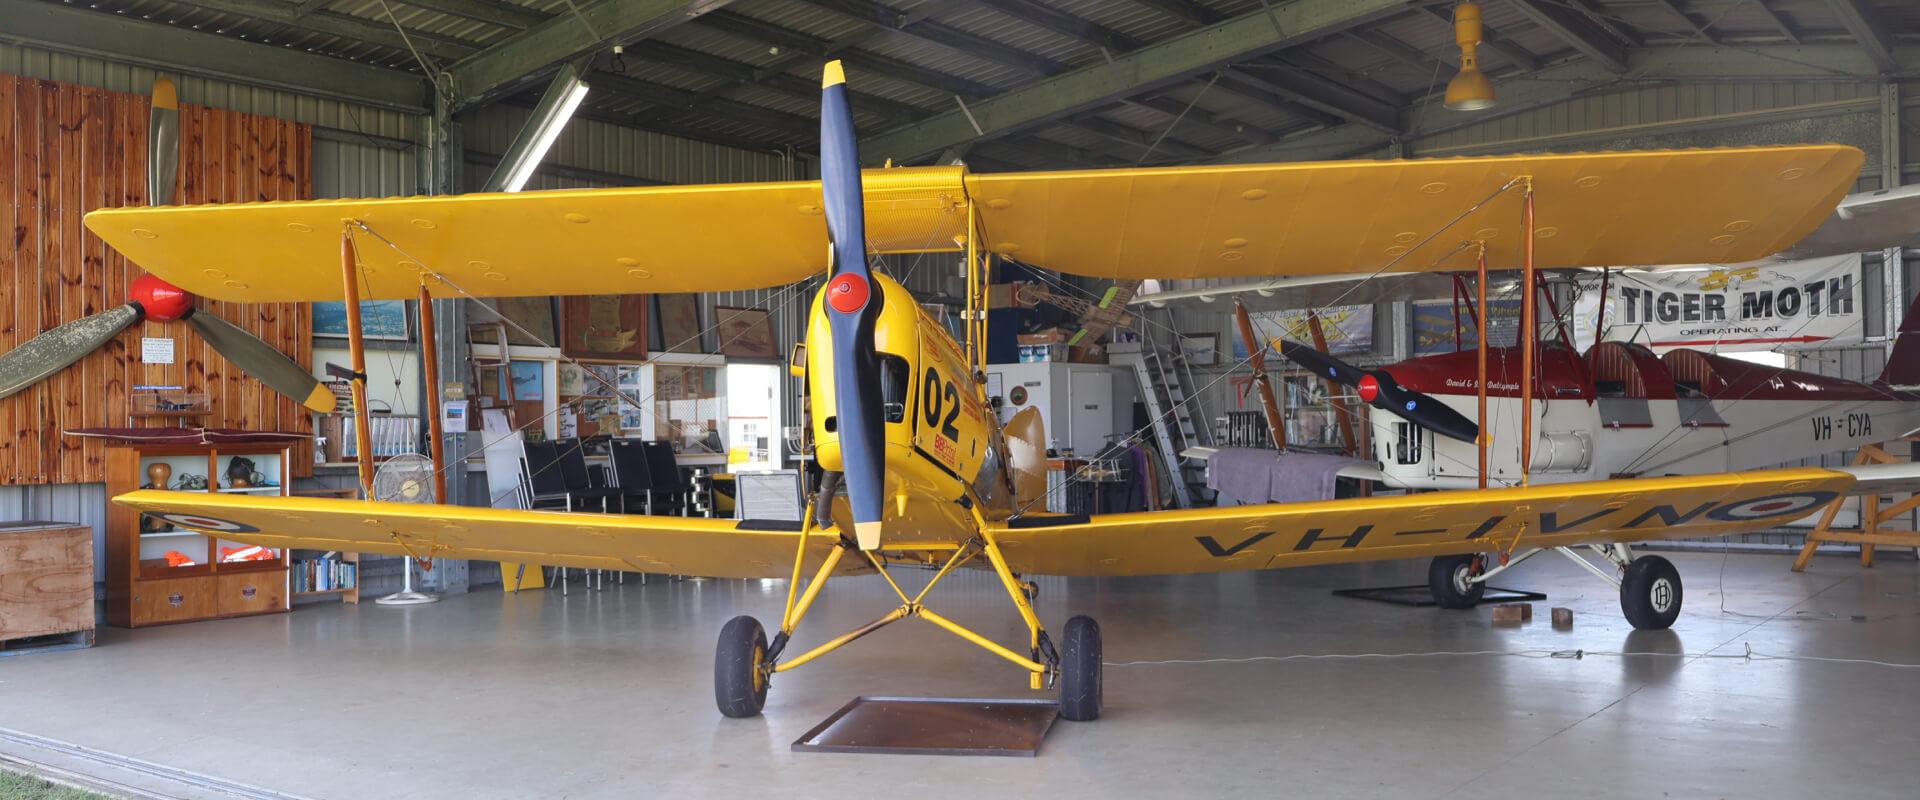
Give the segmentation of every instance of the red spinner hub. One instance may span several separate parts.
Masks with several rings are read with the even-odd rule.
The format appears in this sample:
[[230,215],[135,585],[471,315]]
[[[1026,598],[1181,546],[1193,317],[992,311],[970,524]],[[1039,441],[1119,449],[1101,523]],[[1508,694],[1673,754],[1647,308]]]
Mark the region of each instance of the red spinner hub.
[[140,304],[148,318],[159,320],[174,320],[183,318],[193,310],[193,295],[151,274],[143,274],[134,280],[129,292],[131,300]]

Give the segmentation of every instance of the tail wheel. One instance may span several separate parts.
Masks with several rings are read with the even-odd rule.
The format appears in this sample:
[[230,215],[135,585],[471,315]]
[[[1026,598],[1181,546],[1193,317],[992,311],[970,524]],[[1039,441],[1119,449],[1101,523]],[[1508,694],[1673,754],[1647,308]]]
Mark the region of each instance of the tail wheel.
[[1669,628],[1677,619],[1683,600],[1681,579],[1676,568],[1664,557],[1648,555],[1637,558],[1628,564],[1621,581],[1621,604],[1625,617],[1637,630],[1663,630]]
[[1440,607],[1450,609],[1472,609],[1482,598],[1486,587],[1484,582],[1468,580],[1482,573],[1482,556],[1475,554],[1462,554],[1435,557],[1429,566],[1429,586],[1432,597]]
[[1092,721],[1100,716],[1102,708],[1102,668],[1103,650],[1100,630],[1096,621],[1087,615],[1071,617],[1063,629],[1060,666],[1060,712],[1062,717],[1074,721]]
[[719,710],[727,717],[744,718],[759,715],[763,709],[768,688],[767,675],[762,669],[767,650],[767,639],[762,626],[753,616],[735,616],[722,627],[717,644],[714,674],[715,696]]

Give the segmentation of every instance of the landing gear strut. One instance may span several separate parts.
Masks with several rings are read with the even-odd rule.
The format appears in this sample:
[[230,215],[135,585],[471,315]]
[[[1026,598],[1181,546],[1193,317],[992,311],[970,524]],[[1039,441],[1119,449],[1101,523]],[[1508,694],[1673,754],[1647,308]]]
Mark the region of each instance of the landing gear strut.
[[1669,628],[1677,618],[1683,599],[1681,579],[1676,568],[1664,557],[1648,555],[1636,558],[1626,543],[1587,546],[1615,567],[1618,575],[1608,572],[1572,547],[1558,547],[1523,551],[1504,564],[1485,568],[1487,556],[1469,554],[1436,557],[1429,566],[1429,588],[1437,604],[1444,608],[1471,608],[1482,598],[1487,580],[1542,552],[1557,551],[1619,590],[1623,615],[1638,630],[1661,630]]
[[[828,549],[812,580],[801,593],[802,568],[813,542],[810,512],[803,523],[782,624],[770,644],[761,623],[749,616],[734,617],[722,629],[716,649],[715,692],[717,706],[726,717],[754,717],[762,711],[771,676],[795,668],[896,621],[912,617],[931,622],[1019,666],[1028,673],[1030,689],[1039,690],[1059,685],[1061,716],[1073,721],[1090,721],[1100,717],[1103,697],[1101,631],[1090,616],[1074,616],[1063,629],[1062,647],[1056,648],[1033,610],[1031,601],[1039,587],[1013,573],[989,530],[982,530],[977,538],[946,550],[946,563],[917,595],[907,594],[888,572],[888,559],[877,553],[859,550],[842,540]],[[847,553],[867,560],[903,603],[884,616],[800,654],[782,658],[794,630]],[[1023,655],[934,612],[923,603],[933,588],[960,566],[984,554],[1029,630],[1028,652]]]

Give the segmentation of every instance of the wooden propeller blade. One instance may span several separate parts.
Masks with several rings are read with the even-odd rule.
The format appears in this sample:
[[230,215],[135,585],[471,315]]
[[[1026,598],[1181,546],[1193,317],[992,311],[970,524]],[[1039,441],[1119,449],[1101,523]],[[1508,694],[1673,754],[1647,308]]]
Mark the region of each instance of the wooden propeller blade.
[[180,144],[180,126],[177,97],[174,85],[169,79],[163,77],[156,80],[153,88],[149,135],[148,182],[148,204],[153,206],[172,205],[178,175]]
[[290,398],[317,412],[326,413],[334,410],[337,403],[335,395],[307,370],[270,345],[242,329],[203,311],[198,311],[185,319],[213,348],[243,372],[275,391]]
[[33,385],[84,357],[140,319],[142,312],[137,305],[127,304],[107,311],[64,324],[39,335],[0,357],[0,400]]

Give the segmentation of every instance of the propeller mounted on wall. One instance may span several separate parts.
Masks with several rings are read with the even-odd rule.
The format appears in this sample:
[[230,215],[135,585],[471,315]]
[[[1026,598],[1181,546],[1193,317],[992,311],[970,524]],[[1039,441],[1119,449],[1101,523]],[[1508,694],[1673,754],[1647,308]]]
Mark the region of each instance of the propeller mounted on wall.
[[[251,378],[317,412],[333,412],[337,402],[336,396],[293,359],[241,328],[195,308],[193,295],[151,274],[136,277],[129,289],[129,302],[119,307],[63,324],[37,336],[0,357],[0,400],[18,393],[85,357],[143,319],[185,321],[215,350]],[[155,81],[150,122],[148,188],[150,201],[157,205],[171,203],[179,165],[179,117],[176,91],[171,81],[161,77]]]

